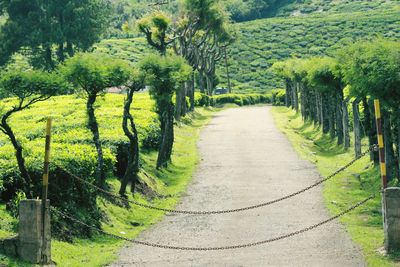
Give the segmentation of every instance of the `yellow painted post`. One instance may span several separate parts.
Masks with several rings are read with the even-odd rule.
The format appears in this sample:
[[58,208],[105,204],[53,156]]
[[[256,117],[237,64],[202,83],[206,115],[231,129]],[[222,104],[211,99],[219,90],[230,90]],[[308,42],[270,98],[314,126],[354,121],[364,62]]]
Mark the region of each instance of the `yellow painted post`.
[[379,156],[380,166],[382,185],[382,189],[386,189],[388,184],[387,177],[387,171],[385,157],[385,151],[383,134],[381,113],[380,102],[377,98],[375,101],[374,99],[375,113],[376,121],[377,133],[379,152]]
[[49,175],[50,150],[51,136],[51,132],[52,120],[53,119],[49,118],[47,119],[46,134],[45,148],[44,167],[42,187],[42,242],[42,262],[46,263],[49,259],[45,258],[47,257],[45,253],[47,245],[47,242],[45,234],[46,224],[45,226],[46,218],[46,206],[48,193]]

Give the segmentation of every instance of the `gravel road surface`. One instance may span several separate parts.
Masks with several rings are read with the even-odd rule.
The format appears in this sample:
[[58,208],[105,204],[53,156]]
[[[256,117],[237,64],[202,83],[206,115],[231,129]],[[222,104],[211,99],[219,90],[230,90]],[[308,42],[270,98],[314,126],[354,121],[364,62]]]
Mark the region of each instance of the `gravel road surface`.
[[[280,197],[309,185],[319,179],[315,166],[299,157],[290,144],[286,136],[279,131],[274,123],[269,106],[229,109],[219,112],[202,132],[198,145],[200,152],[201,160],[192,182],[177,209],[196,210],[214,210],[244,207]],[[204,252],[176,251],[152,248],[136,245],[128,245],[120,251],[118,261],[111,266],[319,266],[352,266],[366,266],[359,248],[353,244],[343,226],[335,221],[310,232],[262,246],[237,250]],[[188,246],[211,247],[248,243],[271,238],[301,229],[330,217],[323,203],[322,186],[300,195],[269,207],[233,214],[204,216],[167,214],[164,220],[141,234],[137,239],[162,244]]]

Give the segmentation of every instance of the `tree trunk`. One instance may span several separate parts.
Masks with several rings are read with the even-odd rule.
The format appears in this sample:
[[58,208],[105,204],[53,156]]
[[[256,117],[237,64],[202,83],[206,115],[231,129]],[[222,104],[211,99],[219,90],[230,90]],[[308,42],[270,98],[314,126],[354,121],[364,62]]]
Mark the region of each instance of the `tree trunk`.
[[349,122],[348,103],[348,99],[342,101],[342,105],[343,121],[343,128],[344,142],[344,146],[346,149],[350,148],[350,137]]
[[94,104],[96,100],[97,96],[96,92],[91,94],[89,94],[87,102],[88,125],[89,130],[92,132],[93,137],[93,141],[95,145],[97,152],[97,163],[96,170],[95,174],[98,186],[102,188],[105,186],[105,178],[104,163],[102,146],[100,140],[99,130],[97,120],[95,115],[95,111]]
[[199,77],[199,85],[200,93],[205,94],[204,76],[204,72],[201,70],[198,71]]
[[[364,125],[366,133],[364,134],[368,135],[369,143],[370,147],[371,146],[377,143],[376,127],[375,124],[374,112],[372,108],[373,107],[372,100],[369,100],[369,101],[365,98],[363,98],[364,114],[365,118]],[[370,151],[370,160],[374,162],[375,164],[379,164],[379,156],[378,152],[374,151]]]
[[16,137],[13,131],[9,125],[7,120],[13,113],[11,110],[3,115],[1,122],[1,127],[5,132],[5,133],[9,138],[15,150],[15,154],[17,161],[18,166],[21,176],[24,181],[24,191],[26,194],[28,198],[32,198],[33,194],[32,190],[33,184],[32,180],[25,165],[25,161],[23,155],[23,149],[21,145],[16,138]]
[[45,57],[46,65],[46,69],[50,71],[54,69],[55,68],[53,60],[51,47],[46,47],[45,50]]
[[212,77],[210,77],[210,74],[206,74],[206,80],[207,94],[210,96],[214,95],[213,94],[213,86]]
[[334,100],[333,96],[328,98],[329,104],[328,103],[329,109],[328,115],[329,123],[329,132],[330,136],[332,139],[335,138],[336,133],[335,128],[335,114],[336,116],[335,108],[336,104],[334,102],[333,104]]
[[336,95],[335,106],[336,128],[337,143],[338,145],[342,145],[344,142],[343,120],[343,106],[342,101],[343,103],[343,97],[341,93],[337,93]]
[[194,111],[195,107],[195,73],[193,69],[192,74],[192,75],[190,83],[190,87],[189,94],[190,104],[189,111],[192,112]]
[[157,169],[166,167],[171,160],[172,151],[174,138],[174,130],[173,126],[174,112],[174,107],[172,103],[166,109],[163,113],[161,117],[161,139],[159,151],[157,161]]
[[[119,192],[120,195],[125,196],[126,192],[126,188],[129,182],[131,182],[131,191],[133,194],[135,190],[135,186],[139,179],[138,175],[139,169],[139,147],[138,134],[137,129],[132,116],[130,112],[130,108],[133,100],[133,90],[129,89],[126,100],[125,99],[124,112],[122,126],[123,130],[125,134],[129,140],[129,152],[127,166],[124,176],[121,182],[121,186]],[[131,128],[129,130],[129,123]]]
[[383,132],[385,151],[385,157],[387,169],[387,178],[389,182],[393,177],[394,157],[393,143],[389,113],[383,110],[382,113]]
[[285,106],[288,107],[290,106],[289,94],[290,94],[289,82],[287,79],[285,82]]
[[296,109],[296,114],[299,110],[299,103],[298,94],[297,83],[293,83],[292,91],[292,95],[294,106],[295,111]]
[[354,138],[355,157],[360,157],[362,152],[361,149],[361,137],[360,124],[360,120],[359,107],[360,99],[355,99],[352,104],[353,112],[353,118]]
[[397,145],[396,143],[397,151],[397,167],[399,171],[399,173],[397,175],[398,180],[400,180],[400,118],[397,114],[396,118],[397,122]]
[[182,83],[180,90],[177,91],[176,94],[175,114],[175,118],[176,120],[180,120],[181,116],[184,115],[184,109],[186,105],[185,96],[186,98],[186,81],[183,85]]
[[322,120],[323,122],[323,133],[325,134],[329,133],[330,129],[330,109],[329,100],[328,96],[324,94],[323,96],[322,94],[322,110],[323,116]]

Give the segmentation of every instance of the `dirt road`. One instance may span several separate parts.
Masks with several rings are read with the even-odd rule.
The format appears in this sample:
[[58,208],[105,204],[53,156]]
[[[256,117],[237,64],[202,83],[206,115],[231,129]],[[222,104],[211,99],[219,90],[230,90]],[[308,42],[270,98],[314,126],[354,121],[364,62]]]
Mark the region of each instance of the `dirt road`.
[[[255,204],[276,198],[300,189],[319,179],[317,171],[312,164],[299,158],[287,139],[275,126],[269,107],[245,107],[247,108],[230,109],[220,112],[203,131],[198,145],[201,153],[201,161],[192,183],[177,209],[210,210],[236,208]],[[353,244],[342,226],[336,221],[310,232],[288,239],[262,246],[238,250],[206,252],[176,251],[150,248],[138,245],[126,247],[120,252],[119,261],[112,266],[325,266],[365,266],[360,250]],[[248,243],[282,235],[311,225],[330,217],[323,203],[321,186],[301,195],[272,206],[240,213],[214,216],[176,215],[168,214],[162,222],[140,235],[138,239],[163,244],[189,246],[221,246]]]

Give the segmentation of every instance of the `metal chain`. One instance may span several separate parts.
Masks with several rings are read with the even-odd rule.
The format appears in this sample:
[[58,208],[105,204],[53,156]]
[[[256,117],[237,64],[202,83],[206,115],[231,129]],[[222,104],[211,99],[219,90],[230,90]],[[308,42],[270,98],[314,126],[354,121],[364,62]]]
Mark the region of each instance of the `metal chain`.
[[312,230],[328,223],[336,219],[341,217],[357,208],[375,197],[375,193],[364,200],[359,202],[353,206],[330,218],[319,223],[313,225],[291,233],[269,239],[255,242],[237,245],[226,246],[216,247],[191,247],[177,246],[165,245],[143,241],[140,241],[116,235],[97,228],[80,221],[64,213],[52,208],[52,212],[53,211],[61,216],[86,227],[109,236],[136,244],[142,245],[155,248],[168,249],[172,250],[195,251],[212,251],[229,250],[246,248],[258,246],[289,238]]
[[310,190],[310,189],[314,188],[332,178],[341,172],[345,170],[369,153],[374,150],[376,150],[377,145],[373,145],[359,156],[351,161],[343,167],[339,169],[332,174],[303,189],[277,199],[255,205],[241,208],[224,210],[206,211],[175,210],[171,209],[157,207],[152,205],[142,203],[122,197],[123,196],[116,195],[93,184],[89,182],[84,179],[77,176],[58,165],[55,165],[75,179],[89,186],[94,188],[100,192],[115,198],[144,208],[161,211],[180,214],[201,215],[215,215],[246,211],[249,210],[256,209],[267,206],[286,200]]

